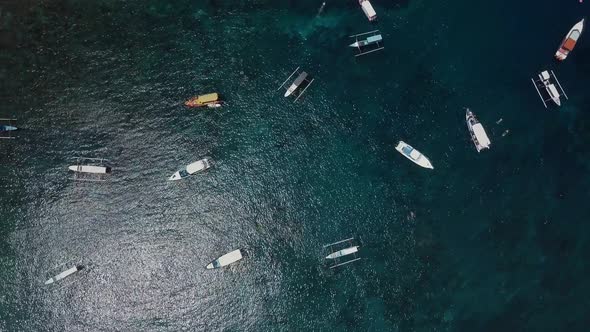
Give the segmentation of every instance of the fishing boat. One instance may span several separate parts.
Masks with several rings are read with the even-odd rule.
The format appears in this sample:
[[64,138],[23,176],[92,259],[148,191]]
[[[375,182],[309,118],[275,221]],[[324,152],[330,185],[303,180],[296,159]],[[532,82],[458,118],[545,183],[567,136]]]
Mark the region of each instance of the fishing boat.
[[71,268],[66,270],[51,278],[45,281],[45,285],[48,285],[58,281],[67,277],[83,269],[85,267],[81,266],[75,266]]
[[[560,83],[552,70],[550,72],[546,70],[538,75],[538,80],[531,79],[539,96],[543,102],[544,106],[547,108],[546,102],[553,101],[556,105],[561,106],[561,102],[560,97],[564,96],[567,100],[568,98]],[[548,98],[544,97],[541,92],[544,89]],[[554,80],[557,86],[551,81]],[[558,85],[559,91],[557,88]]]
[[73,179],[79,181],[106,181],[106,178],[112,173],[112,169],[109,165],[108,159],[99,158],[75,157],[76,159],[76,164],[74,165],[68,166],[68,169],[74,173]]
[[218,268],[229,265],[238,261],[242,259],[243,257],[240,249],[239,249],[228,253],[214,260],[210,263],[208,264],[206,268],[209,269],[213,269]]
[[404,156],[416,164],[422,167],[432,169],[434,168],[428,158],[408,144],[400,140],[395,149]]
[[355,42],[349,45],[349,47],[356,48],[358,53],[354,56],[359,56],[385,49],[382,45],[383,40],[382,36],[378,30],[368,32],[350,36],[350,38],[355,38]]
[[16,121],[16,119],[8,118],[0,118],[0,139],[12,139],[16,138],[12,135],[14,131],[18,130],[18,128],[12,124]]
[[328,244],[323,246],[329,254],[325,257],[331,269],[351,263],[357,261],[361,259],[357,254],[360,247],[358,243],[355,244],[356,240],[352,238],[347,239]]
[[200,95],[196,97],[191,98],[184,103],[186,107],[207,107],[214,108],[223,106],[223,101],[220,100],[218,93],[209,93],[211,94]]
[[359,0],[359,4],[360,4],[363,11],[369,20],[370,21],[374,21],[377,17],[376,13],[369,0]]
[[103,166],[83,165],[73,165],[68,167],[69,170],[76,172],[84,173],[101,174],[108,174],[112,171],[111,167],[107,166]]
[[293,82],[289,88],[286,91],[284,95],[284,97],[288,97],[289,96],[304,82],[308,75],[305,71],[304,71],[299,74],[299,75]]
[[574,48],[583,30],[584,24],[584,19],[573,26],[564,39],[561,44],[555,55],[556,58],[561,61],[565,60],[569,54]]
[[483,127],[480,122],[476,118],[475,116],[468,107],[466,110],[466,120],[467,126],[471,136],[471,138],[478,152],[479,152],[483,149],[489,149],[489,146],[491,143]]
[[16,131],[18,128],[13,126],[7,125],[0,125],[0,132],[12,131]]
[[183,169],[176,172],[168,179],[170,180],[179,180],[183,178],[187,177],[206,170],[211,167],[209,159],[205,158],[195,162],[188,165]]
[[327,257],[326,255],[326,259],[334,259],[342,257],[348,255],[358,252],[358,250],[359,246],[352,246],[354,247],[345,248],[330,254]]
[[300,67],[297,67],[277,89],[277,91],[281,89],[286,86],[287,82],[296,74],[298,75],[291,85],[287,88],[285,94],[284,92],[284,97],[288,97],[292,95],[295,96],[294,102],[298,100],[305,92],[309,86],[314,82],[314,78],[309,79],[308,73],[304,71],[300,71]]

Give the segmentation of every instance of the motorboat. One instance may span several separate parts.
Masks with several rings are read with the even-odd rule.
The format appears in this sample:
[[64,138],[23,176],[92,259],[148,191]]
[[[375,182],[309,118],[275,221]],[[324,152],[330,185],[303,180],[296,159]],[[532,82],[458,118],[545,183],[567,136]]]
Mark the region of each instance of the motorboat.
[[66,270],[51,278],[45,281],[45,285],[48,285],[58,281],[67,277],[83,269],[85,267],[81,266],[75,266],[71,268]]
[[210,94],[200,95],[192,98],[188,100],[183,104],[188,107],[209,107],[211,108],[220,107],[223,105],[223,101],[220,100],[218,93],[208,93]]
[[569,54],[574,48],[580,36],[583,31],[584,25],[584,18],[581,21],[574,25],[563,40],[555,54],[556,58],[561,61],[565,60]]
[[287,97],[291,95],[306,79],[308,75],[305,71],[304,71],[299,74],[299,75],[293,82],[289,88],[286,91],[284,95],[284,97]]
[[358,250],[359,246],[352,246],[354,247],[345,248],[338,251],[332,253],[327,256],[326,255],[326,259],[334,259],[338,258],[358,252]]
[[359,4],[360,4],[363,11],[367,17],[369,21],[374,21],[377,17],[376,13],[369,0],[359,0]]
[[432,165],[428,158],[408,144],[400,140],[398,144],[395,148],[396,150],[408,159],[420,166],[426,168],[433,169]]
[[243,257],[240,249],[238,249],[230,252],[214,260],[209,264],[208,264],[206,268],[209,269],[214,269],[229,265],[238,261],[242,259]]
[[466,111],[466,122],[473,142],[478,152],[479,152],[483,149],[489,149],[489,146],[491,143],[482,125],[477,119],[471,110],[467,108]]
[[188,165],[183,169],[176,172],[168,179],[171,180],[179,180],[181,179],[197,173],[202,172],[210,168],[211,166],[210,162],[208,158],[205,158]]

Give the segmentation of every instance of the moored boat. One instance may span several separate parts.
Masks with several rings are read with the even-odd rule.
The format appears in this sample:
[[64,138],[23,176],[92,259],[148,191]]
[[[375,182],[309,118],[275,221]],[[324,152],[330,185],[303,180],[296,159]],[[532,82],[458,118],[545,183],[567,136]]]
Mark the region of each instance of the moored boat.
[[400,140],[395,149],[401,154],[416,164],[422,167],[432,169],[434,168],[428,158],[408,144]]
[[222,256],[214,260],[210,263],[208,264],[206,268],[209,269],[213,269],[218,268],[229,265],[238,261],[242,259],[243,257],[240,249],[237,249]]
[[203,159],[195,162],[188,165],[183,169],[176,172],[168,179],[170,180],[179,180],[189,176],[206,170],[211,167],[210,161],[207,157]]
[[70,275],[75,273],[83,269],[85,267],[81,266],[75,266],[62,272],[55,276],[50,278],[46,281],[45,280],[45,285],[48,285],[65,278]]
[[363,11],[369,20],[370,21],[374,21],[377,17],[376,13],[369,0],[359,0],[359,4],[360,4]]
[[308,75],[305,71],[304,71],[299,74],[299,75],[294,81],[291,85],[287,90],[284,95],[284,97],[287,97],[293,93],[306,79]]
[[376,35],[370,36],[363,40],[358,40],[353,43],[349,45],[350,47],[359,48],[373,44],[380,42],[383,40],[381,35],[380,34]]
[[584,19],[573,26],[564,39],[561,44],[555,55],[556,58],[561,61],[565,60],[569,54],[574,48],[583,30],[584,24]]
[[223,101],[220,100],[218,93],[209,93],[211,94],[200,95],[196,97],[191,98],[184,103],[186,107],[219,107],[223,105]]
[[103,174],[108,174],[112,171],[111,167],[107,166],[103,166],[83,165],[73,165],[68,167],[69,170],[76,172],[82,173]]
[[466,111],[466,122],[473,142],[478,152],[479,152],[483,149],[489,149],[489,146],[491,143],[482,125],[477,119],[471,110],[467,108]]

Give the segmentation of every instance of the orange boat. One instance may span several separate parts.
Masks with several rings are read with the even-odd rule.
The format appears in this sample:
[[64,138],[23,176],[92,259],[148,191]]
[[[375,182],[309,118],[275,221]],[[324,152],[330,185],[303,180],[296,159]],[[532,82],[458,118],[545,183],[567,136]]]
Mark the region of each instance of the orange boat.
[[196,97],[194,97],[188,100],[183,104],[188,107],[211,107],[213,108],[222,106],[223,102],[219,99],[219,95],[216,93],[209,93],[211,94],[200,95]]
[[555,55],[556,58],[561,61],[565,60],[569,54],[574,48],[583,30],[584,23],[584,19],[583,19],[574,26],[565,37]]

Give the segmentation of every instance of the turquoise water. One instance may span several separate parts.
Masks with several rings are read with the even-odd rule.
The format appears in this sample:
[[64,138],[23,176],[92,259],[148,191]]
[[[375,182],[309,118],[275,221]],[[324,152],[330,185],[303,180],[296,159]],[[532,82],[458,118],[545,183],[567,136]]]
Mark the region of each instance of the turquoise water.
[[[590,47],[585,36],[564,64],[553,61],[552,55],[567,30],[589,10],[575,1],[476,2],[470,1],[373,1],[380,22],[369,24],[355,1],[328,1],[321,15],[319,1],[96,1],[89,2],[9,3],[2,5],[2,117],[15,116],[22,130],[15,141],[1,141],[0,268],[0,330],[13,331],[304,331],[583,331],[587,330],[590,288],[588,283],[590,148],[587,82],[590,75]],[[73,156],[107,157],[115,167],[107,183],[75,183],[67,172]],[[569,96],[562,108],[544,109],[529,79],[545,68],[555,71]],[[324,266],[322,245],[352,236],[361,240],[361,261],[332,272]],[[314,76],[314,83],[296,105],[275,89],[298,65]],[[385,51],[354,59],[348,35],[379,28],[385,38]],[[492,139],[492,150],[476,153],[463,121],[466,105],[474,111]],[[187,110],[181,103],[191,95],[218,90],[229,104],[221,110]],[[216,162],[210,172],[176,183],[165,181],[177,169],[206,155]],[[430,158],[434,171],[417,168],[393,149],[398,140],[405,140]],[[247,258],[226,270],[211,271],[203,269],[211,260],[236,248],[245,248]],[[51,288],[42,285],[47,276],[75,263],[87,268]]]

